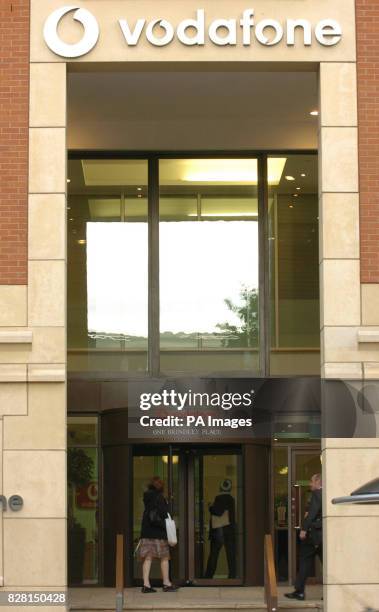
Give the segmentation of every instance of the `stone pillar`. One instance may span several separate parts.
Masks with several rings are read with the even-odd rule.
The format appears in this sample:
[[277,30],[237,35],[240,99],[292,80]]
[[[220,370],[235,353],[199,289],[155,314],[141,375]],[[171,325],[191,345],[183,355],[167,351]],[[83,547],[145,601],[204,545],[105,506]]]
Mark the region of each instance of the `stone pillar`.
[[44,63],[30,65],[28,241],[28,286],[16,288],[22,292],[14,303],[8,302],[6,312],[1,308],[2,325],[0,334],[0,396],[0,410],[3,421],[2,435],[3,493],[7,497],[17,493],[24,498],[24,506],[20,512],[3,512],[3,556],[0,560],[0,571],[4,589],[61,590],[67,585],[66,556],[66,361],[66,301],[65,297],[66,267],[66,65],[62,63]]
[[[322,363],[322,376],[326,379],[341,379],[362,382],[367,361],[372,364],[379,360],[379,346],[369,345],[360,342],[363,321],[361,301],[359,219],[358,147],[356,72],[356,63],[321,63],[320,69],[320,280]],[[379,600],[379,506],[335,506],[331,504],[331,498],[345,495],[379,474],[379,438],[333,439],[323,439],[322,449],[324,489],[324,605],[328,612],[354,612],[370,607],[376,608]]]

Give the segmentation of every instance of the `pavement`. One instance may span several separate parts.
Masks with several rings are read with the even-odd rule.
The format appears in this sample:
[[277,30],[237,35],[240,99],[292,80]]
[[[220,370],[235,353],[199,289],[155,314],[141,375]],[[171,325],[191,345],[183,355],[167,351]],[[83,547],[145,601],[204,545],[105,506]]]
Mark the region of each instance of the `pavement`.
[[[195,610],[199,612],[214,610],[226,611],[238,609],[265,610],[263,587],[184,587],[173,593],[163,593],[160,588],[156,594],[142,594],[139,587],[124,589],[124,609],[135,610]],[[111,610],[115,608],[115,589],[97,587],[87,588],[69,588],[69,605],[71,610]],[[278,587],[279,597],[279,610],[310,609],[322,610],[322,585],[310,585],[307,589],[307,598],[305,602],[291,601],[284,597],[285,593],[291,591],[291,587],[285,586]]]

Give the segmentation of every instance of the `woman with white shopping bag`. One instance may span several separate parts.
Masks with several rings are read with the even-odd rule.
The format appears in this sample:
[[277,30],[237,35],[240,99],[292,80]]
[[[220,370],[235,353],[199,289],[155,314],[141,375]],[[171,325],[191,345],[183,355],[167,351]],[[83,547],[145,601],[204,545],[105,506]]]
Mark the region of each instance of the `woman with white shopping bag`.
[[143,582],[142,593],[155,593],[156,589],[152,588],[150,582],[150,570],[153,559],[159,559],[160,561],[164,592],[174,592],[178,589],[171,582],[169,576],[169,569],[170,551],[169,546],[174,546],[177,542],[175,524],[169,513],[169,509],[168,504],[164,496],[164,483],[158,476],[154,476],[151,480],[147,490],[144,494],[144,511],[142,519],[141,536],[137,552],[139,558],[142,562]]

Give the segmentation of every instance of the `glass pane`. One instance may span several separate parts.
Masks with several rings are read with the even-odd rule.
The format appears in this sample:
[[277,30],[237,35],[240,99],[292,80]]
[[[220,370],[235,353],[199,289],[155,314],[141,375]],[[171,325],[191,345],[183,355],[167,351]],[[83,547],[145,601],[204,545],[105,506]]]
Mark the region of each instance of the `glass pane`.
[[159,169],[160,183],[160,339],[162,371],[224,373],[259,372],[258,287],[258,226],[257,161],[253,159],[170,159],[160,161]]
[[[320,374],[320,348],[319,284],[318,245],[318,155],[294,155],[286,157],[273,157],[268,160],[269,192],[268,205],[269,229],[270,277],[271,346],[270,372],[274,375]],[[278,167],[282,168],[279,180],[271,180]]]
[[146,369],[147,359],[148,240],[147,223],[147,160],[118,160],[83,159],[69,160],[68,169],[69,182],[68,189],[68,371],[137,371]]
[[289,476],[288,461],[288,452],[287,448],[273,448],[273,477],[274,499],[274,525],[275,535],[274,539],[276,567],[278,581],[288,581],[289,562],[288,551],[288,521],[289,515],[288,492],[288,480]]
[[234,454],[199,454],[195,459],[195,577],[211,579],[233,579],[242,577],[243,542],[241,456]]
[[68,442],[68,446],[87,445],[96,445],[98,441],[98,420],[96,416],[84,416],[82,417],[68,417],[68,430],[67,434]]
[[[320,453],[314,452],[295,453],[295,459],[294,480],[293,484],[299,486],[300,494],[300,505],[299,510],[302,520],[307,512],[311,495],[309,488],[309,482],[311,477],[315,474],[321,474],[322,470],[320,455]],[[312,575],[317,577],[320,583],[322,580],[322,570],[318,558],[313,569]],[[297,530],[296,541],[296,571],[299,571],[300,544],[299,533]]]
[[98,582],[98,571],[99,567],[98,558],[98,518],[98,452],[96,448],[85,448],[69,447],[68,452],[68,568],[70,585],[89,584],[94,584]]

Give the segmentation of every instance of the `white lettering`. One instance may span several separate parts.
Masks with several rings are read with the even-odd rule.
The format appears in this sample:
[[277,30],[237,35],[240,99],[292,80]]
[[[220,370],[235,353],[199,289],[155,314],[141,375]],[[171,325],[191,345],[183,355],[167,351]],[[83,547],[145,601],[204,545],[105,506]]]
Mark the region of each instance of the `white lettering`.
[[[149,23],[146,30],[146,38],[152,45],[157,46],[164,46],[168,44],[173,41],[174,35],[174,29],[171,23],[164,19],[158,19]],[[165,31],[164,35],[160,37],[155,37],[154,30],[157,25]]]
[[130,28],[127,20],[119,19],[119,24],[126,42],[129,46],[133,46],[137,45],[140,39],[143,29],[145,25],[146,21],[145,19],[138,19],[135,26],[132,32]]
[[312,31],[310,22],[307,20],[300,19],[298,20],[287,20],[287,45],[291,46],[295,45],[295,36],[296,28],[303,28],[303,42],[304,46],[310,46],[312,42]]
[[[236,45],[237,43],[236,20],[219,19],[212,22],[209,27],[209,37],[212,42],[217,45],[221,46],[232,45]],[[227,34],[224,36],[220,36],[217,31],[222,28],[227,30]]]
[[321,44],[325,46],[333,46],[337,44],[341,39],[342,35],[342,29],[339,23],[332,19],[325,19],[318,23],[315,29],[315,34],[317,41]]
[[[250,46],[255,42],[265,46],[274,46],[284,40],[288,48],[302,43],[305,48],[311,46],[314,36],[320,45],[330,47],[338,44],[342,36],[342,27],[335,19],[324,19],[315,24],[306,19],[288,19],[281,21],[267,18],[255,23],[255,10],[250,8],[244,10],[238,19],[216,19],[207,23],[205,9],[197,9],[194,17],[182,20],[176,25],[165,19],[156,19],[149,22],[142,18],[137,19],[134,25],[129,19],[119,19],[118,23],[127,46],[136,47],[144,36],[152,46],[162,47],[170,44],[175,38],[185,46],[204,46],[207,39],[217,46],[236,46],[237,42],[245,46]],[[79,57],[88,53],[94,48],[98,40],[100,31],[96,18],[87,10],[74,6],[66,6],[53,11],[45,21],[43,35],[48,48],[59,56],[70,58]],[[74,19],[83,25],[83,34],[80,42],[69,44],[61,40],[58,30],[60,21],[71,11]]]
[[[195,45],[205,45],[205,13],[204,9],[198,9],[196,19],[188,19],[181,22],[180,23],[177,29],[177,34],[179,41],[186,45],[190,46]],[[195,35],[191,36],[186,32],[188,29],[192,29],[196,31]]]
[[[278,44],[282,40],[283,36],[283,29],[281,25],[278,21],[270,19],[265,19],[258,23],[255,29],[256,37],[258,41],[262,44],[266,46],[272,46]],[[264,30],[268,28],[274,29],[275,35],[273,39],[271,40],[264,34]]]
[[239,23],[242,28],[243,36],[243,46],[250,46],[251,42],[251,29],[254,25],[254,9],[247,9],[243,12],[243,16]]

